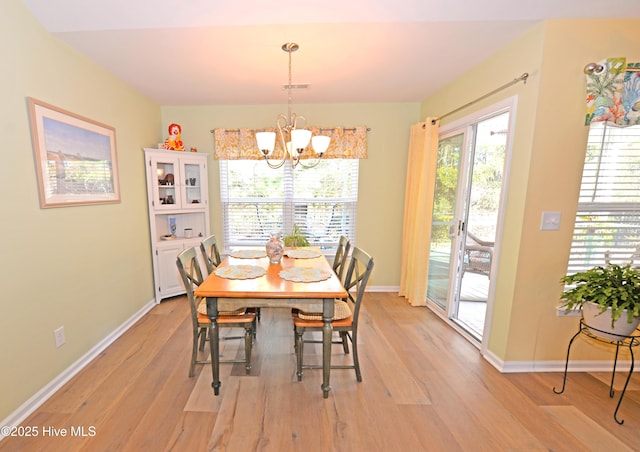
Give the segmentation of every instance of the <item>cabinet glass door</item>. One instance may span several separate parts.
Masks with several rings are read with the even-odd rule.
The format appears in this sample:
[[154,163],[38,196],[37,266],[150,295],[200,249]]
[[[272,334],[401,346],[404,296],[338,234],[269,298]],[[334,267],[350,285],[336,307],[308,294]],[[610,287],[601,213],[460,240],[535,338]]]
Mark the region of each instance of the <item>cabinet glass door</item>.
[[178,168],[176,160],[164,158],[151,158],[151,165],[157,175],[157,184],[154,185],[154,197],[153,204],[156,209],[165,210],[174,209],[180,201],[177,190],[178,176],[177,172]]
[[182,163],[182,179],[179,183],[183,184],[184,189],[182,193],[183,198],[181,200],[183,209],[203,209],[203,195],[206,185],[204,183],[204,167],[200,161],[196,162],[189,161],[186,159]]

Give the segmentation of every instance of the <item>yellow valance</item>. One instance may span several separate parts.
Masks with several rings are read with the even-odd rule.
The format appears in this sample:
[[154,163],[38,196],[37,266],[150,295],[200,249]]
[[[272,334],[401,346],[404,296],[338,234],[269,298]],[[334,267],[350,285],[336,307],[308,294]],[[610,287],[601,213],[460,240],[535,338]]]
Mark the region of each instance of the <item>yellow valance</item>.
[[[219,129],[213,129],[214,139],[214,158],[220,160],[258,160],[264,158],[257,147],[255,133],[262,131],[277,131],[273,128],[257,129]],[[331,137],[331,143],[323,158],[361,159],[367,157],[367,126],[358,126],[349,128],[341,127],[326,128],[314,127],[307,128],[315,135],[326,135]],[[282,149],[279,136],[270,159],[277,160],[282,158]],[[308,147],[301,158],[314,158],[315,154]]]

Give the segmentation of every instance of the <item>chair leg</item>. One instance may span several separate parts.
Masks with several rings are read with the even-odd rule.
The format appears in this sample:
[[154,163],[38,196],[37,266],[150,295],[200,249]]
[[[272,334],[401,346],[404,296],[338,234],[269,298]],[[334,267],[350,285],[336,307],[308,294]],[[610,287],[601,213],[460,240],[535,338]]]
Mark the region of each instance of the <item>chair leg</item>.
[[254,332],[253,323],[245,328],[245,366],[246,374],[249,375],[251,367],[251,354],[253,339]]
[[303,373],[302,371],[303,361],[303,343],[304,345],[303,336],[304,330],[300,328],[300,330],[296,328],[295,333],[295,347],[296,355],[297,379],[301,382]]
[[207,340],[207,329],[205,328],[200,328],[199,331],[200,342],[199,349],[201,352],[204,351],[204,347]]
[[362,379],[359,363],[357,347],[357,330],[355,327],[352,332],[351,341],[352,342],[353,356],[354,367],[357,381],[361,383]]
[[296,356],[296,360],[297,358],[298,343],[297,339],[296,330],[297,332],[295,325],[293,326],[293,330],[294,336],[293,334],[294,343],[293,341],[294,348],[294,352]]
[[340,335],[342,341],[343,349],[345,354],[349,354],[348,337],[347,333],[346,331],[342,331],[341,330]]
[[[297,347],[296,332],[296,328],[295,324],[293,324],[294,342],[294,350],[297,357]],[[296,313],[299,311],[295,308],[292,308],[291,313],[292,311],[292,314]]]
[[197,357],[198,346],[199,328],[195,327],[193,331],[193,335],[192,354],[189,372],[189,378],[193,377],[195,374],[195,368]]

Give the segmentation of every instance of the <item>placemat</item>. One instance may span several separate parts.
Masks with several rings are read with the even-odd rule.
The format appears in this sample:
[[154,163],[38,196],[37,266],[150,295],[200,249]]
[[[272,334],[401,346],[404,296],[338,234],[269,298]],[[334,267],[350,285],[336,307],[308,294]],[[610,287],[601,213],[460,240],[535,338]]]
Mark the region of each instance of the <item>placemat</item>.
[[309,267],[293,267],[280,271],[279,276],[286,280],[296,282],[313,282],[322,281],[330,278],[332,273],[330,271]]
[[252,259],[266,257],[266,253],[264,250],[254,249],[244,249],[240,250],[232,250],[230,254],[231,257],[237,258]]
[[314,258],[318,257],[322,255],[321,253],[315,250],[307,249],[295,249],[291,250],[286,250],[285,253],[288,257],[293,258],[303,258],[301,259],[310,258]]
[[266,270],[262,267],[249,265],[231,265],[224,267],[219,267],[213,272],[218,276],[229,279],[249,279],[258,277],[262,276],[266,274]]

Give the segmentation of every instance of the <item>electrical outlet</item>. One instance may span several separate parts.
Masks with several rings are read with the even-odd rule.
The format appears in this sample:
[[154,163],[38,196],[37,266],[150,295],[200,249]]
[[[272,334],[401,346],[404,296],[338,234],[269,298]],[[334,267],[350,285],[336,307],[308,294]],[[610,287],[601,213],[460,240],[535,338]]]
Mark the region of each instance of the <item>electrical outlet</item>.
[[66,341],[65,337],[64,328],[63,326],[62,326],[55,330],[54,329],[55,344],[57,348],[61,347]]

